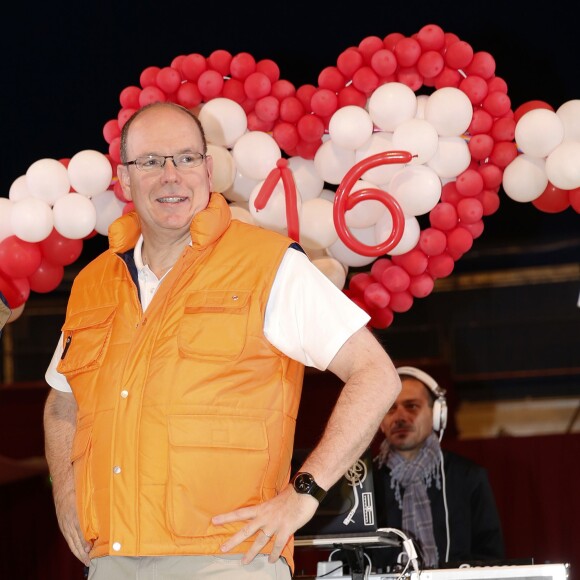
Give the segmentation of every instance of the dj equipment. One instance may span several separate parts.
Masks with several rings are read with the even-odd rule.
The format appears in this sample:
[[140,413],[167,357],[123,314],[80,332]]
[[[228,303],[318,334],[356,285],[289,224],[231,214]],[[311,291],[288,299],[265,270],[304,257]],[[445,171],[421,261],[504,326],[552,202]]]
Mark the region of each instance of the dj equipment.
[[447,424],[448,410],[445,396],[446,391],[438,385],[434,378],[425,372],[415,367],[407,366],[403,366],[396,369],[400,377],[412,377],[422,382],[432,392],[435,399],[433,406],[433,430],[437,432],[443,431]]
[[[532,580],[568,580],[570,571],[568,564],[558,563],[560,564],[514,565],[499,565],[464,567],[452,569],[432,569],[424,570],[419,573],[413,572],[402,574],[371,574],[365,577],[369,580],[491,580],[509,580],[513,579]],[[339,567],[334,572],[316,577],[317,580],[350,580],[353,576],[336,575],[342,571]]]

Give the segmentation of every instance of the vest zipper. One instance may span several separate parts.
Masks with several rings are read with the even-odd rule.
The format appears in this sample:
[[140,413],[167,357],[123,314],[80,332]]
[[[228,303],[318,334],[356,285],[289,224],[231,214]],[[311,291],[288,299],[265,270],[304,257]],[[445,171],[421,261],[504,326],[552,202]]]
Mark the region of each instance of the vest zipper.
[[66,340],[65,342],[65,346],[62,353],[61,358],[61,360],[64,360],[65,357],[72,340],[72,335],[69,335]]

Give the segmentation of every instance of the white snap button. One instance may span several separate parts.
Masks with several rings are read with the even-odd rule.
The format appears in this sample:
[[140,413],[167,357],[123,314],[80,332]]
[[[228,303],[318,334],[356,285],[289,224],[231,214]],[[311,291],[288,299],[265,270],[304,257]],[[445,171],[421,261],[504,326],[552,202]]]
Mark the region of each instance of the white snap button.
[[121,543],[117,542],[114,542],[112,546],[112,547],[114,551],[120,551],[121,549]]

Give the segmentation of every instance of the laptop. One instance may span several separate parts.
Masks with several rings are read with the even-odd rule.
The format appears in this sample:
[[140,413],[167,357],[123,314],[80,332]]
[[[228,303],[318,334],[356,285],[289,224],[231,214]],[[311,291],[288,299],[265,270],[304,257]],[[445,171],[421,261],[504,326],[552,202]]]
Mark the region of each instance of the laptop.
[[[329,547],[350,544],[376,544],[400,546],[400,540],[377,531],[379,527],[377,520],[375,493],[373,478],[373,461],[371,451],[369,447],[339,481],[330,489],[311,520],[295,532],[294,537],[295,546],[306,546]],[[298,472],[310,450],[304,449],[294,450],[292,461],[292,473]]]

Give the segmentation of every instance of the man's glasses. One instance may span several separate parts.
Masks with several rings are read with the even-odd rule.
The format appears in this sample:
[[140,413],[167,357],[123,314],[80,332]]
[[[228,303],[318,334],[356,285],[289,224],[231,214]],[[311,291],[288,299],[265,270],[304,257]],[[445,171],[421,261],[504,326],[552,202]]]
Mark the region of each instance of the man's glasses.
[[182,153],[178,154],[165,156],[159,155],[150,155],[138,157],[134,160],[123,163],[124,166],[135,165],[139,170],[152,172],[159,171],[163,169],[167,160],[171,159],[174,165],[178,169],[188,169],[198,167],[204,160],[207,155],[200,153]]

